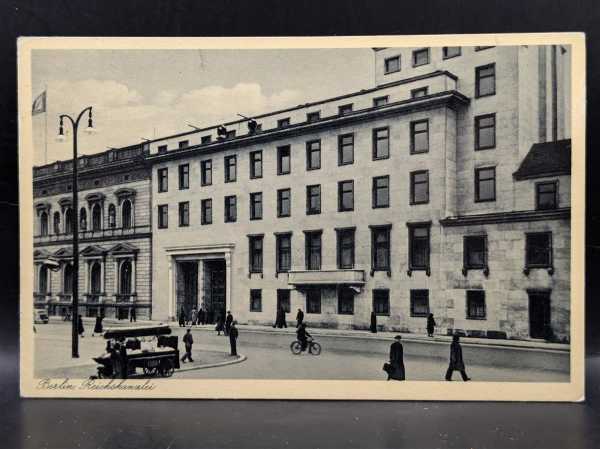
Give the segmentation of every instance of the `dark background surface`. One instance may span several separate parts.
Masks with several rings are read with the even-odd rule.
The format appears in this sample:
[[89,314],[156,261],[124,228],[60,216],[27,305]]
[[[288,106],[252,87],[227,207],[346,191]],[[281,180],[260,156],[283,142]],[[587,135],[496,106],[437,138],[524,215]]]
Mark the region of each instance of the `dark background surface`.
[[[569,0],[485,1],[356,2],[297,1],[292,2],[174,1],[12,1],[0,0],[0,110],[3,119],[0,124],[0,250],[2,267],[0,281],[0,448],[108,448],[279,447],[362,448],[379,447],[436,448],[600,448],[600,308],[595,298],[598,288],[600,206],[593,196],[600,186],[600,176],[590,176],[598,165],[598,116],[600,7],[596,1]],[[194,401],[20,400],[18,390],[18,222],[16,71],[16,37],[21,36],[214,36],[432,34],[459,33],[548,32],[575,31],[586,32],[588,60],[587,75],[588,102],[587,125],[587,306],[587,402],[582,404],[495,403],[250,401]]]

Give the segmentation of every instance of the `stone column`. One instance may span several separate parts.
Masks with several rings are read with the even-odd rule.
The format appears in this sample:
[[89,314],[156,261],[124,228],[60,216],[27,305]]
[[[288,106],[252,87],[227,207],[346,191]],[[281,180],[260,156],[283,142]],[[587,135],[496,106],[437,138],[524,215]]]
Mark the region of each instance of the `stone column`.
[[173,256],[168,256],[168,315],[168,319],[173,320],[175,319],[174,308],[174,290],[175,286],[173,274],[173,268],[174,263]]
[[231,253],[226,251],[224,256],[226,265],[226,310],[233,310],[232,303],[232,299],[233,299],[232,295],[233,289],[232,290],[231,261]]

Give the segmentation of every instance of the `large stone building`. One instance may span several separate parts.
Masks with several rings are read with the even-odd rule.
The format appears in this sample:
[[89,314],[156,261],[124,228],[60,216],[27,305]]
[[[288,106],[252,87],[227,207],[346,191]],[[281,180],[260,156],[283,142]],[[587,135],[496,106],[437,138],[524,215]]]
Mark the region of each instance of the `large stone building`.
[[[79,158],[79,284],[79,314],[90,317],[101,315],[127,319],[135,309],[136,318],[151,318],[151,256],[150,169],[145,160],[145,149],[139,146],[114,149],[98,154]],[[72,312],[72,284],[73,280],[72,237],[75,227],[72,209],[72,161],[59,162],[34,168],[34,307],[46,309],[50,315],[62,315]]]
[[[374,48],[376,85],[357,92],[241,120],[151,140],[145,160],[151,170],[151,182],[145,177],[139,190],[151,188],[151,193],[136,196],[151,202],[152,217],[143,222],[152,226],[152,257],[143,268],[152,267],[152,319],[173,320],[183,310],[202,307],[213,317],[230,309],[240,323],[272,324],[279,306],[294,314],[300,308],[310,326],[365,329],[374,310],[378,325],[390,330],[422,332],[429,312],[434,313],[439,332],[457,332],[475,336],[569,340],[570,277],[570,49],[562,47],[513,46],[502,47]],[[36,195],[38,213],[59,202],[61,194],[43,201],[38,187]],[[150,248],[148,228],[136,247]],[[107,281],[107,291],[116,293],[116,283]],[[35,238],[39,250],[43,238]]]

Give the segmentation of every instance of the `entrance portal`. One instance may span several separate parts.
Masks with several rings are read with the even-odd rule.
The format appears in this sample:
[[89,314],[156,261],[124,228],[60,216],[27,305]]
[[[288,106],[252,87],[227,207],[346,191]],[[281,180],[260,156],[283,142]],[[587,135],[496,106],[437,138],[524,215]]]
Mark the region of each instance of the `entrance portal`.
[[220,314],[225,320],[226,308],[226,263],[222,258],[217,260],[204,260],[204,283],[203,288],[204,306],[207,322],[214,323]]
[[187,317],[190,317],[192,309],[198,307],[198,261],[183,261],[177,263],[177,317],[181,312],[182,307]]
[[540,291],[542,292],[529,292],[529,310],[530,336],[533,338],[542,338],[546,339],[551,336],[550,315],[550,292]]

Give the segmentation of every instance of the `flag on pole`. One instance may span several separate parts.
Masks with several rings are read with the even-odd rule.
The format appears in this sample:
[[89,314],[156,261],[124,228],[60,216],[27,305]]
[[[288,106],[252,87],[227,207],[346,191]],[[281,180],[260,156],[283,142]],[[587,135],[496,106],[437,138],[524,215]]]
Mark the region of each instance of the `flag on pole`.
[[43,91],[34,101],[32,107],[32,115],[36,115],[38,114],[45,113],[46,111],[46,91]]

